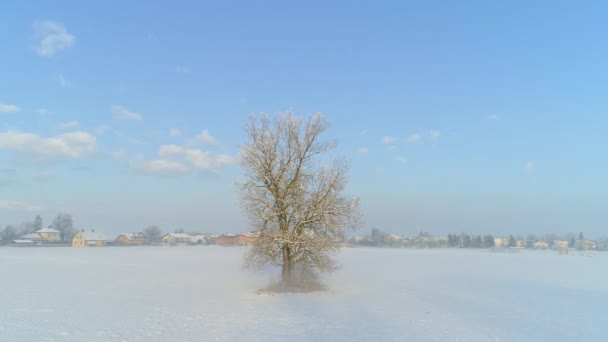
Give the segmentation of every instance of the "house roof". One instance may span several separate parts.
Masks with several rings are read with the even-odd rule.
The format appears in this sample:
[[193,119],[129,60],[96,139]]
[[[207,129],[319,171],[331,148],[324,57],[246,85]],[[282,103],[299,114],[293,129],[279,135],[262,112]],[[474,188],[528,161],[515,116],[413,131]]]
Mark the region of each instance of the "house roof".
[[60,231],[49,227],[50,228],[39,229],[41,230],[36,231],[36,233],[60,233]]
[[197,235],[193,236],[190,236],[191,240],[191,241],[195,242],[200,241],[206,241],[207,239],[208,238],[204,235]]
[[139,240],[144,239],[146,238],[144,234],[140,232],[136,232],[138,233],[122,233],[118,236],[124,236],[126,239],[131,240]]
[[12,240],[13,243],[18,244],[33,244],[34,242],[35,241],[24,239],[19,239],[15,240]]
[[235,234],[224,234],[219,237],[237,237],[237,235]]
[[169,233],[162,237],[164,238],[168,236],[170,236],[174,238],[179,238],[190,239],[191,237],[190,235],[183,233]]
[[96,232],[81,232],[79,233],[85,241],[106,241],[106,239],[104,235],[100,233]]
[[252,238],[257,238],[261,235],[257,232],[244,232],[246,233],[241,233],[240,235],[245,237]]

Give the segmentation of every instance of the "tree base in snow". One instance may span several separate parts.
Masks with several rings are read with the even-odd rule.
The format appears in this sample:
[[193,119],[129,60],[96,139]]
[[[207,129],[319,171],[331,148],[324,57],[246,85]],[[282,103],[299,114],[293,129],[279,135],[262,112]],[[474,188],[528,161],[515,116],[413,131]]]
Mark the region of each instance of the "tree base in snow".
[[274,283],[267,287],[259,290],[256,292],[261,295],[269,294],[288,293],[305,293],[322,292],[328,290],[327,286],[316,280],[308,280],[304,281],[301,281],[294,284],[285,284],[281,282]]

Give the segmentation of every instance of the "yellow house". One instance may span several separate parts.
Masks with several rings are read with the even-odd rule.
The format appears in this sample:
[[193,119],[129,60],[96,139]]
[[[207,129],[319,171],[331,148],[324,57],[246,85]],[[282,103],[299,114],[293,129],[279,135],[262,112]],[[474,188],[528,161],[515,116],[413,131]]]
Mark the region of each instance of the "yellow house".
[[91,232],[79,231],[74,237],[72,241],[72,247],[100,247],[106,245],[107,241],[103,235],[92,230]]
[[123,233],[118,236],[115,240],[115,244],[120,245],[142,245],[146,244],[147,240],[144,234],[140,232],[136,233]]
[[50,227],[48,228],[41,229],[35,232],[36,233],[40,236],[41,240],[48,241],[59,241],[61,238],[61,232]]

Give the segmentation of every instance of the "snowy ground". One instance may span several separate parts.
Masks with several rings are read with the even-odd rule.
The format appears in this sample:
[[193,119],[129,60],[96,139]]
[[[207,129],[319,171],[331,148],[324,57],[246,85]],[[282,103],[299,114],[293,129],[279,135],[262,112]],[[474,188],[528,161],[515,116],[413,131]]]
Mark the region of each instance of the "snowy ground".
[[264,296],[255,294],[257,289],[266,285],[269,275],[255,275],[240,271],[242,249],[213,247],[155,248],[109,248],[0,248],[0,341],[449,341],[598,341],[607,339],[608,302],[608,253],[560,256],[552,252],[492,253],[487,251],[376,249],[346,249],[338,256],[343,268],[326,280],[332,290],[326,293]]

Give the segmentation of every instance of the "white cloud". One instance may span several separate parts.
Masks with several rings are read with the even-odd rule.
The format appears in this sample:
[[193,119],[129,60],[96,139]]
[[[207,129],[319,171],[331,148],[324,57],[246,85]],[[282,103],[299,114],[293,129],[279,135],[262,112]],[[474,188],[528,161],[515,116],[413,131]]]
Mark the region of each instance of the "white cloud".
[[67,122],[64,122],[60,123],[56,126],[57,128],[62,130],[66,129],[70,129],[75,128],[79,126],[79,122],[77,121],[71,121]]
[[111,108],[112,115],[115,120],[126,121],[139,121],[143,120],[143,116],[141,114],[127,110],[125,107],[118,105],[112,105]]
[[394,137],[389,136],[385,136],[381,138],[381,143],[384,144],[394,144],[398,139]]
[[159,150],[159,156],[162,158],[183,158],[183,160],[191,166],[199,171],[203,171],[214,170],[226,166],[234,165],[237,162],[237,158],[224,154],[217,154],[207,151],[203,151],[199,149],[184,148],[177,145],[162,145]]
[[487,120],[493,121],[497,121],[501,119],[500,118],[497,114],[492,114],[487,116]]
[[155,160],[142,160],[135,162],[133,166],[135,170],[143,173],[149,175],[154,175],[164,177],[168,177],[179,176],[187,174],[189,170],[186,166],[178,162],[169,160],[161,159]]
[[14,113],[20,111],[20,107],[17,106],[12,104],[6,104],[0,103],[0,113]]
[[362,155],[366,155],[370,152],[368,148],[364,147],[362,147],[358,149],[358,153]]
[[441,134],[442,133],[438,130],[432,130],[429,132],[429,136],[432,141],[435,142],[440,138]]
[[190,149],[186,150],[184,156],[185,160],[198,170],[204,170],[217,169],[217,168],[234,164],[236,162],[236,158],[223,154],[215,154],[207,151],[203,151],[196,149]]
[[68,48],[73,45],[76,39],[73,35],[69,33],[61,23],[45,20],[43,21],[35,21],[32,25],[36,42],[35,50],[41,57],[50,57],[54,55],[58,52]]
[[43,208],[42,207],[18,201],[12,200],[0,200],[0,210],[11,211],[21,211],[30,212],[39,211]]
[[61,74],[59,74],[55,79],[61,87],[68,87],[72,84]]
[[61,134],[53,137],[45,138],[32,133],[25,133],[11,131],[0,133],[0,150],[11,151],[17,153],[20,158],[36,161],[46,161],[58,159],[78,159],[89,155],[95,151],[96,145],[96,138],[87,132],[79,131]]
[[422,139],[422,135],[418,133],[413,133],[415,134],[411,134],[406,138],[407,142],[412,143],[416,143],[421,141]]
[[177,65],[175,69],[176,73],[185,74],[189,74],[191,73],[191,69],[187,67],[181,65]]
[[525,165],[525,169],[529,171],[534,169],[536,167],[536,163],[533,161],[527,161]]
[[162,157],[166,157],[179,156],[184,154],[184,148],[180,146],[176,145],[162,145],[159,150],[159,156]]
[[176,128],[171,128],[169,131],[169,136],[172,137],[178,137],[182,135],[182,131],[180,129]]
[[201,133],[196,136],[196,140],[204,144],[213,145],[218,144],[218,143],[217,139],[210,134],[207,129],[204,129]]
[[398,156],[395,158],[395,162],[396,161],[401,164],[406,164],[408,160],[407,159],[407,158],[402,156]]
[[362,130],[361,132],[360,130],[360,135],[364,136],[368,134],[368,130]]

